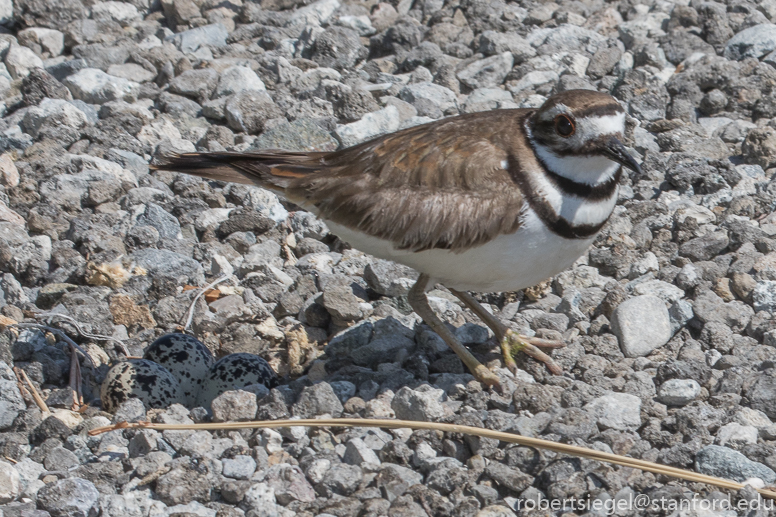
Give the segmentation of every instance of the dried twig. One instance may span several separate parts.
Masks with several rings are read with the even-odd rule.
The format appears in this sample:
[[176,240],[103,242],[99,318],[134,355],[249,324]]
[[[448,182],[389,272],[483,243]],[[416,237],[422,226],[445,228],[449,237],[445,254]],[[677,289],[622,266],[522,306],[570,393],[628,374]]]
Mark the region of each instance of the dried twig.
[[[134,428],[144,428],[160,430],[227,430],[253,428],[316,427],[368,427],[426,429],[452,433],[459,433],[494,439],[506,442],[537,448],[637,469],[687,481],[704,483],[722,488],[737,490],[746,487],[742,483],[651,462],[577,446],[482,428],[452,424],[399,420],[346,418],[337,419],[313,419],[237,422],[204,424],[160,424],[148,422],[122,423],[111,426],[96,428],[88,432],[90,436],[119,429]],[[756,489],[761,496],[771,499],[776,499],[776,492],[764,489]]]
[[92,368],[96,368],[96,366],[87,352],[83,349],[61,330],[56,328],[35,323],[17,323],[12,326],[19,328],[32,328],[52,333],[67,343],[72,348],[80,352],[89,363]]
[[29,388],[28,392],[40,409],[45,413],[49,413],[50,410],[40,394],[23,369],[14,366],[13,370],[20,382],[26,384]]
[[124,342],[116,338],[110,336],[95,334],[85,331],[79,322],[70,316],[62,314],[50,312],[44,312],[40,313],[36,313],[34,317],[45,320],[51,325],[51,318],[59,318],[64,320],[73,325],[80,336],[98,341],[107,341],[116,343],[120,346],[125,356],[129,356],[129,353]]
[[186,320],[183,326],[183,332],[187,332],[192,323],[195,309],[197,301],[208,291],[217,285],[233,277],[233,275],[224,275],[220,277],[206,286],[202,288],[192,301],[188,311]]

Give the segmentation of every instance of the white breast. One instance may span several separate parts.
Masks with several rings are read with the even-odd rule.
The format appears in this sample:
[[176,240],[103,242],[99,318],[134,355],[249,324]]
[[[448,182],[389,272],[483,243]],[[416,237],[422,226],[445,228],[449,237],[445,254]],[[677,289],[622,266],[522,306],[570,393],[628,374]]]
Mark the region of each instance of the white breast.
[[434,281],[458,290],[481,292],[494,292],[513,291],[532,286],[568,268],[587,250],[594,238],[584,239],[566,239],[551,232],[530,208],[522,225],[516,233],[500,236],[485,244],[460,253],[437,249],[414,253],[395,249],[390,242],[351,230],[346,227],[327,221],[332,232],[356,248],[377,257],[404,264],[422,273],[428,274]]

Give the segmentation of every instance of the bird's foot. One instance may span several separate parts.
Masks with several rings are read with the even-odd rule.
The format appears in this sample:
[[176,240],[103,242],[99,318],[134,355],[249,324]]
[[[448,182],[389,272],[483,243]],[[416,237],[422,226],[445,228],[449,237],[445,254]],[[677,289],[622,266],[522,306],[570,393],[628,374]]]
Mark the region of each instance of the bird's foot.
[[544,363],[550,372],[555,375],[560,375],[564,372],[553,360],[550,356],[543,352],[537,347],[548,348],[559,348],[567,345],[563,342],[530,337],[518,334],[509,329],[507,329],[501,341],[501,346],[505,365],[511,372],[516,373],[517,369],[515,358],[516,354],[521,352],[526,354],[540,362]]

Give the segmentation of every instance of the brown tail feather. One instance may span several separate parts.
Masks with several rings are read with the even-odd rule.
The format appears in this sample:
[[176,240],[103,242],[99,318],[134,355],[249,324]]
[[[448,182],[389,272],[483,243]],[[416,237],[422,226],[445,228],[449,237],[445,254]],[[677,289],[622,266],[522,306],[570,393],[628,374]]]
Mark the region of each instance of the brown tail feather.
[[159,158],[150,167],[155,170],[165,170],[189,174],[214,180],[254,185],[282,191],[295,179],[299,179],[319,171],[323,165],[322,160],[327,153],[295,153],[283,151],[269,151],[271,152],[251,153],[221,152],[209,153],[185,153]]

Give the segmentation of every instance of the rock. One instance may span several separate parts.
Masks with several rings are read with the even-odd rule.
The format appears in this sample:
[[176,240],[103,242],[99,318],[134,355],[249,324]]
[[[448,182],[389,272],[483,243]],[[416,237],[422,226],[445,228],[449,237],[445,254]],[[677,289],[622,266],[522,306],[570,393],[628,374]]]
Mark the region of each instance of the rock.
[[68,478],[56,481],[41,488],[37,495],[37,503],[38,507],[50,513],[52,517],[95,517],[99,511],[97,507],[100,495],[95,485],[91,482],[80,478]]
[[717,432],[716,443],[721,446],[727,445],[738,448],[743,446],[757,443],[759,431],[755,426],[742,425],[736,422],[732,422],[720,427]]
[[536,51],[525,39],[515,32],[508,32],[504,33],[491,30],[483,32],[480,36],[480,44],[479,51],[488,56],[510,52],[514,60],[514,64],[521,64],[526,60],[536,55]]
[[360,465],[365,462],[378,465],[381,463],[376,453],[372,449],[367,446],[361,438],[353,438],[348,441],[343,457],[343,461],[352,465]]
[[136,264],[146,269],[148,273],[151,277],[169,278],[178,285],[199,285],[204,284],[204,271],[201,265],[196,261],[190,258],[174,252],[166,250],[148,249],[142,249],[133,253],[131,257]]
[[387,296],[399,296],[406,295],[417,280],[418,273],[411,268],[394,262],[380,259],[376,259],[365,266],[364,277],[369,287],[379,294]]
[[232,391],[227,391],[215,398],[211,404],[214,422],[243,421],[255,420],[258,408],[256,394],[245,391],[237,390]]
[[332,135],[313,120],[308,118],[301,118],[288,123],[283,123],[265,131],[257,137],[253,144],[252,148],[257,150],[272,149],[284,149],[294,151],[310,152],[319,151],[335,151],[339,144]]
[[310,25],[319,26],[328,20],[340,6],[339,0],[318,0],[309,5],[296,9],[286,22],[286,27],[298,27]]
[[227,96],[244,91],[265,91],[266,89],[263,82],[254,71],[247,67],[243,66],[232,66],[221,72],[215,92],[213,96],[215,98]]
[[612,393],[594,399],[585,405],[583,409],[587,412],[596,417],[598,425],[602,429],[612,429],[620,431],[635,430],[641,426],[641,399],[633,395],[622,393]]
[[218,47],[222,47],[226,45],[226,41],[229,34],[223,24],[216,23],[184,31],[176,34],[170,38],[177,48],[185,54],[195,52],[201,48]]
[[102,104],[110,101],[121,100],[131,103],[135,101],[140,91],[140,84],[122,78],[111,76],[101,70],[93,68],[86,68],[64,78],[63,82],[69,89],[74,98],[92,104]]
[[0,431],[3,431],[11,427],[14,421],[20,413],[26,409],[26,405],[18,387],[18,382],[12,369],[4,362],[0,360]]
[[0,184],[1,184],[7,187],[14,187],[18,186],[20,179],[19,173],[14,162],[11,158],[8,153],[0,154]]
[[776,308],[776,281],[770,280],[764,280],[756,283],[756,284],[751,294],[752,298],[752,303],[755,311],[761,311],[763,310],[773,312]]
[[169,506],[180,504],[187,504],[193,501],[205,502],[209,501],[213,482],[207,463],[202,462],[198,465],[184,464],[171,470],[159,477],[156,483],[156,494],[160,500]]
[[96,20],[110,20],[118,23],[125,27],[140,19],[137,7],[129,3],[110,0],[111,1],[97,2],[91,6],[92,18]]
[[722,252],[729,245],[729,239],[725,232],[715,232],[687,241],[680,246],[679,253],[683,256],[687,257],[694,261],[703,261],[710,260]]
[[447,398],[443,390],[434,388],[425,384],[414,390],[405,386],[398,391],[391,402],[391,407],[395,413],[397,419],[421,421],[433,421],[444,417],[446,413],[444,405],[441,403]]
[[617,336],[623,353],[627,357],[643,357],[667,343],[672,336],[671,322],[665,303],[659,298],[649,295],[642,295],[627,300],[619,305],[612,314],[611,323],[612,332]]
[[356,64],[368,56],[369,52],[367,48],[361,44],[360,37],[356,31],[348,28],[335,26],[327,29],[316,37],[311,54],[311,59],[323,67],[333,68],[340,71],[353,69]]
[[754,462],[748,459],[741,453],[728,448],[716,445],[708,445],[697,453],[695,459],[695,470],[701,473],[741,482],[751,478],[758,478],[768,484],[776,481],[776,472],[761,463]]
[[34,48],[35,45],[40,46],[41,52],[49,53],[49,57],[55,57],[61,55],[64,49],[64,34],[58,30],[34,27],[19,31],[17,37],[20,43],[27,47]]
[[453,112],[457,110],[457,99],[455,93],[451,90],[440,85],[428,82],[420,82],[422,83],[411,84],[406,86],[400,90],[398,95],[400,99],[414,106],[420,115],[424,114],[422,108],[424,103],[429,103],[437,108],[443,113]]
[[764,169],[776,166],[776,130],[768,127],[754,129],[749,131],[742,145],[742,153],[746,162],[747,163],[759,165]]
[[486,469],[485,473],[499,485],[513,492],[519,493],[529,487],[533,481],[531,476],[516,469],[499,462],[491,462]]
[[250,479],[256,469],[257,464],[251,456],[241,455],[237,455],[232,459],[226,458],[222,460],[221,459],[223,468],[222,473],[225,477],[236,479]]
[[231,129],[251,134],[263,132],[266,121],[271,119],[281,117],[283,114],[265,91],[242,91],[229,97],[225,106],[226,119]]
[[693,401],[700,395],[701,387],[696,380],[689,379],[671,379],[664,382],[660,387],[658,391],[658,399],[664,404],[672,406],[683,406]]
[[747,28],[739,32],[729,40],[725,46],[724,53],[725,58],[737,61],[740,61],[746,58],[760,58],[776,49],[776,25],[769,23],[765,23]]
[[293,415],[302,418],[313,418],[319,415],[329,414],[333,417],[339,417],[343,411],[343,406],[339,399],[329,384],[325,381],[303,389],[297,402],[293,405],[292,410]]
[[350,495],[358,488],[363,478],[363,472],[359,466],[343,464],[335,464],[327,472],[324,478],[319,485],[331,492],[342,495]]
[[11,45],[5,56],[4,62],[6,67],[12,78],[17,79],[26,77],[32,69],[39,68],[43,68],[43,61],[29,48],[17,45]]
[[187,70],[174,78],[169,84],[169,91],[192,98],[202,100],[207,100],[215,90],[219,80],[218,73],[214,70],[210,68]]
[[480,60],[471,63],[457,73],[457,76],[460,81],[472,89],[494,87],[502,84],[507,75],[512,69],[514,63],[514,59],[511,52],[508,51]]
[[14,466],[7,462],[0,459],[0,504],[6,504],[15,500],[20,496],[22,489],[20,476]]
[[274,465],[267,471],[266,480],[267,484],[274,490],[276,500],[280,504],[285,506],[295,501],[307,503],[315,501],[316,497],[315,491],[306,478],[305,475],[298,466],[281,464],[279,465]]
[[401,121],[398,109],[393,106],[387,106],[386,108],[364,115],[361,120],[349,124],[338,126],[334,133],[336,137],[344,147],[350,147],[357,144],[382,134],[393,132],[399,129]]

